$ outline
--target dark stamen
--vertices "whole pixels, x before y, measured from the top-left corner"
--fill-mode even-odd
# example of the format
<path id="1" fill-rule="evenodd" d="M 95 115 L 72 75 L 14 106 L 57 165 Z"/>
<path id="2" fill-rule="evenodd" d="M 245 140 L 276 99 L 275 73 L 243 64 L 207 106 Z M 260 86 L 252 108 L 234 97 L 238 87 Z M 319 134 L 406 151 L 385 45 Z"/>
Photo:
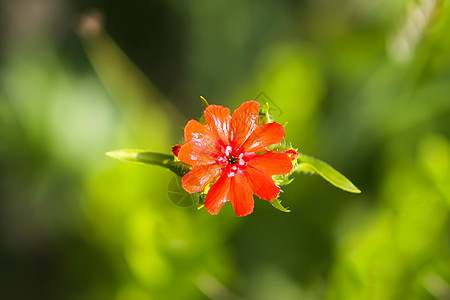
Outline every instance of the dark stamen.
<path id="1" fill-rule="evenodd" d="M 231 164 L 236 164 L 237 162 L 237 161 L 236 157 L 232 155 L 233 156 L 229 156 L 228 158 L 228 162 Z"/>

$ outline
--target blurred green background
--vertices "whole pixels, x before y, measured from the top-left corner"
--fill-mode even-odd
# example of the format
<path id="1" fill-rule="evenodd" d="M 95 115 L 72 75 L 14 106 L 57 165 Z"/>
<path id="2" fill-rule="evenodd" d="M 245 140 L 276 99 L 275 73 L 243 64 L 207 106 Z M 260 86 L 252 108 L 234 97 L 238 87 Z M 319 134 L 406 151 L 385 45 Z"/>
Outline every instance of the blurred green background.
<path id="1" fill-rule="evenodd" d="M 225 1 L 1 0 L 0 5 L 0 299 L 412 299 L 450 299 L 450 2 L 445 0 L 337 0 Z M 363 191 L 359 195 L 345 193 L 316 176 L 298 175 L 282 194 L 283 204 L 293 211 L 288 214 L 275 210 L 268 202 L 256 199 L 254 214 L 238 219 L 228 203 L 217 217 L 195 209 L 175 206 L 167 197 L 167 188 L 174 175 L 162 168 L 121 163 L 104 155 L 107 150 L 137 148 L 169 153 L 171 146 L 181 141 L 185 123 L 203 112 L 199 96 L 233 109 L 263 92 L 278 109 L 275 115 L 279 123 L 286 123 L 287 140 L 302 152 L 324 160 L 343 173 Z"/>

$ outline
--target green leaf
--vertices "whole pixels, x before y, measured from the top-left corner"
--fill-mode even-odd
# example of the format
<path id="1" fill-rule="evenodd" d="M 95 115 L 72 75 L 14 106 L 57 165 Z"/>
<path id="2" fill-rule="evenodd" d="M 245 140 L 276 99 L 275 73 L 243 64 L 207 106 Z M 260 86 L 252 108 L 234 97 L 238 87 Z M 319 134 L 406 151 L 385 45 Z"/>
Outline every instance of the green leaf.
<path id="1" fill-rule="evenodd" d="M 106 153 L 110 157 L 126 162 L 130 162 L 140 164 L 147 164 L 160 166 L 168 169 L 176 174 L 181 177 L 185 175 L 191 168 L 190 166 L 180 161 L 176 161 L 173 155 L 166 154 L 143 150 L 127 149 L 122 150 L 117 150 Z"/>
<path id="2" fill-rule="evenodd" d="M 278 198 L 275 199 L 270 201 L 271 205 L 279 210 L 283 212 L 291 212 L 290 210 L 284 207 L 281 203 L 280 199 Z"/>
<path id="3" fill-rule="evenodd" d="M 297 172 L 316 173 L 335 186 L 345 191 L 353 193 L 360 193 L 361 191 L 349 180 L 343 175 L 326 163 L 312 157 L 300 154 L 298 160 L 298 164 L 293 171 Z"/>
<path id="4" fill-rule="evenodd" d="M 209 105 L 206 99 L 202 96 L 200 96 L 202 103 L 203 108 L 206 109 Z"/>

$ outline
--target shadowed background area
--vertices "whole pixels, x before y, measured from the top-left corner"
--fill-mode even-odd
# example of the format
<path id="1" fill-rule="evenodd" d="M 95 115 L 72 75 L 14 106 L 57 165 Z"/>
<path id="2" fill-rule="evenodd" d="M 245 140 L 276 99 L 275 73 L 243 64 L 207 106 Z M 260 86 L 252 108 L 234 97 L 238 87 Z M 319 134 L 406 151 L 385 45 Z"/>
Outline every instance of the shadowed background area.
<path id="1" fill-rule="evenodd" d="M 442 0 L 359 1 L 355 0 L 210 1 L 0 0 L 0 299 L 11 299 L 359 299 L 450 299 L 450 251 L 449 228 L 450 176 L 450 2 Z M 286 140 L 301 152 L 329 162 L 362 190 L 362 194 L 347 194 L 316 176 L 298 174 L 280 197 L 291 213 L 280 212 L 265 201 L 256 199 L 254 214 L 238 219 L 228 202 L 217 217 L 183 203 L 175 206 L 168 193 L 179 187 L 170 172 L 162 168 L 121 163 L 104 155 L 108 151 L 125 148 L 138 148 L 167 153 L 183 139 L 183 127 L 189 119 L 199 119 L 202 109 L 200 94 L 211 103 L 234 108 L 258 96 L 270 99 L 277 122 L 286 124 Z"/>

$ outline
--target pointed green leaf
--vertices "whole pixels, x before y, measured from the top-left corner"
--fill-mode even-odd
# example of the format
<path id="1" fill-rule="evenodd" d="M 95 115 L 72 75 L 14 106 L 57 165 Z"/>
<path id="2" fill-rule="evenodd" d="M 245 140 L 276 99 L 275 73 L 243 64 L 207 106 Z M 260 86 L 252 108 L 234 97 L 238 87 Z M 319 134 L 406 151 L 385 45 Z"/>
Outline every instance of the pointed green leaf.
<path id="1" fill-rule="evenodd" d="M 307 163 L 299 163 L 295 169 L 296 172 L 301 172 L 305 173 L 312 174 L 316 173 L 316 169 L 311 165 Z"/>
<path id="2" fill-rule="evenodd" d="M 144 150 L 130 149 L 125 149 L 121 150 L 117 150 L 105 153 L 109 156 L 119 160 L 130 162 L 148 164 L 159 165 L 163 165 L 169 161 L 173 161 L 173 156 L 171 155 L 153 152 Z"/>
<path id="3" fill-rule="evenodd" d="M 345 191 L 353 193 L 360 193 L 361 191 L 349 180 L 346 177 L 324 162 L 323 162 L 312 157 L 300 154 L 298 160 L 298 165 L 296 166 L 294 171 L 298 172 L 317 173 L 321 176 L 326 180 L 335 186 Z"/>
<path id="4" fill-rule="evenodd" d="M 202 103 L 203 108 L 206 109 L 209 105 L 209 104 L 206 99 L 202 96 L 200 96 Z"/>
<path id="5" fill-rule="evenodd" d="M 202 103 L 203 108 L 206 109 L 209 105 L 209 104 L 206 99 L 202 96 L 200 96 Z M 200 123 L 204 125 L 206 124 L 206 120 L 204 115 L 203 113 L 199 120 Z"/>
<path id="6" fill-rule="evenodd" d="M 275 199 L 270 201 L 271 205 L 279 210 L 283 212 L 291 212 L 290 210 L 285 208 L 281 203 L 280 199 L 278 198 Z"/>
<path id="7" fill-rule="evenodd" d="M 106 155 L 125 162 L 129 162 L 141 164 L 147 164 L 160 166 L 166 168 L 170 170 L 176 174 L 181 177 L 185 175 L 191 168 L 190 166 L 180 161 L 175 161 L 173 155 L 166 154 L 143 150 L 127 149 L 119 150 L 113 151 L 106 153 Z"/>

